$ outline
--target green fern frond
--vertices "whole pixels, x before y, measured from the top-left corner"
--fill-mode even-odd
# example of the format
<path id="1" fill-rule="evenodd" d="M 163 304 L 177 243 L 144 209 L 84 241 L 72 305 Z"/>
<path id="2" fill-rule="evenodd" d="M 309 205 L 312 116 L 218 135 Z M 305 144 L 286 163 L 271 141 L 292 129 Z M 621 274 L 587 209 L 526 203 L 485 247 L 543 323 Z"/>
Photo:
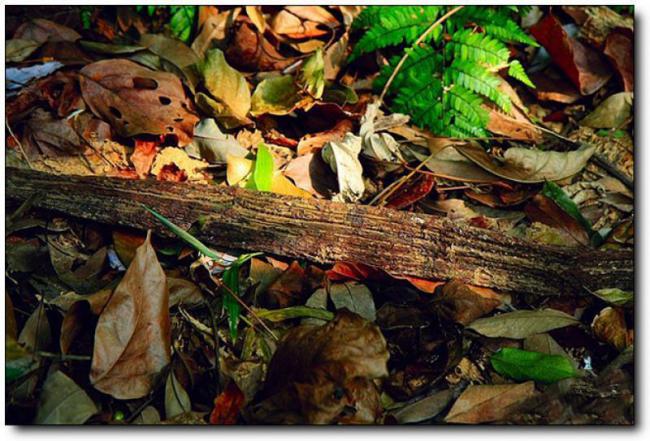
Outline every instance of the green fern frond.
<path id="1" fill-rule="evenodd" d="M 523 83 L 532 88 L 535 88 L 535 86 L 529 78 L 520 62 L 517 60 L 513 60 L 510 64 L 508 71 L 508 75 L 513 78 Z"/>
<path id="2" fill-rule="evenodd" d="M 456 84 L 475 93 L 483 96 L 489 99 L 506 112 L 510 112 L 511 108 L 511 102 L 509 97 L 503 92 L 499 88 L 501 81 L 497 76 L 483 67 L 469 61 L 456 59 L 452 63 L 445 71 L 445 83 L 450 85 Z"/>
<path id="3" fill-rule="evenodd" d="M 489 119 L 489 115 L 487 111 L 481 107 L 483 100 L 477 95 L 459 85 L 454 85 L 444 94 L 443 101 L 444 108 L 453 110 L 464 117 L 468 122 L 479 127 L 485 127 Z"/>
<path id="4" fill-rule="evenodd" d="M 364 54 L 387 47 L 401 44 L 412 45 L 437 18 L 443 8 L 439 6 L 400 6 L 392 7 L 370 6 L 361 13 L 358 19 L 359 23 L 358 28 L 369 28 L 364 36 L 357 42 L 349 60 L 353 60 Z M 427 37 L 426 42 L 439 38 L 441 34 L 441 28 L 432 33 Z"/>
<path id="5" fill-rule="evenodd" d="M 506 45 L 513 43 L 536 44 L 515 21 L 519 13 L 517 7 L 495 7 L 467 6 L 448 19 L 417 46 L 412 45 L 440 15 L 451 10 L 451 6 L 398 6 L 394 7 L 372 6 L 363 10 L 353 24 L 353 29 L 364 30 L 364 34 L 354 47 L 351 59 L 367 53 L 393 46 L 404 47 L 402 54 L 391 56 L 373 84 L 378 93 L 382 91 L 405 54 L 407 58 L 392 81 L 386 96 L 391 110 L 410 115 L 412 122 L 442 136 L 465 137 L 485 137 L 490 115 L 483 103 L 492 103 L 505 113 L 511 112 L 512 106 L 511 99 L 500 87 L 502 81 L 497 72 L 507 67 L 510 76 L 528 85 L 532 85 L 520 62 L 510 59 L 510 51 Z"/>
<path id="6" fill-rule="evenodd" d="M 510 53 L 508 49 L 502 42 L 484 34 L 477 33 L 469 29 L 454 33 L 451 40 L 445 47 L 445 51 L 449 58 L 455 58 L 468 61 L 471 61 L 495 68 L 498 68 L 507 66 Z"/>

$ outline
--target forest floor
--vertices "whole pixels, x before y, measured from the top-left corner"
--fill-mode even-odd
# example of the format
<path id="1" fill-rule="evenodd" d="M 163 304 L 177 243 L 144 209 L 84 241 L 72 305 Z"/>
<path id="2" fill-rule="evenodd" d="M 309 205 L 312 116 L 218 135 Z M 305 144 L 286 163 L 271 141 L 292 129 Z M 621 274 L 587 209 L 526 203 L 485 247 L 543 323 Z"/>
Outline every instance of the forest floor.
<path id="1" fill-rule="evenodd" d="M 634 424 L 634 300 L 633 296 L 634 208 L 634 10 L 626 7 L 404 7 L 304 6 L 6 7 L 5 157 L 7 180 L 5 222 L 6 420 L 7 424 Z M 317 216 L 302 226 L 290 218 Z"/>

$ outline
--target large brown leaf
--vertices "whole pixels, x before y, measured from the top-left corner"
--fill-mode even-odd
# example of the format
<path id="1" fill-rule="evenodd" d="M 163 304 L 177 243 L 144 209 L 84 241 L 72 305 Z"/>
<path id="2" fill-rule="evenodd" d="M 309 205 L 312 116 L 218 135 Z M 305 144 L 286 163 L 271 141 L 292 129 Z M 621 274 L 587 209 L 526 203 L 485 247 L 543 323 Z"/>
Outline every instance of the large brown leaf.
<path id="1" fill-rule="evenodd" d="M 190 143 L 194 127 L 199 117 L 190 110 L 190 103 L 178 78 L 173 74 L 153 71 L 128 60 L 122 59 L 100 61 L 89 65 L 81 70 L 80 84 L 83 98 L 92 111 L 99 117 L 109 122 L 119 135 L 128 137 L 140 134 L 173 134 L 177 136 L 181 146 Z"/>
<path id="2" fill-rule="evenodd" d="M 373 423 L 380 414 L 379 394 L 372 380 L 388 375 L 386 363 L 389 356 L 384 339 L 378 327 L 357 315 L 346 310 L 339 310 L 334 320 L 323 326 L 301 325 L 290 330 L 280 344 L 270 363 L 263 397 L 267 398 L 254 412 L 253 418 L 259 422 L 272 423 L 296 423 L 319 424 L 346 423 L 353 424 Z"/>
<path id="3" fill-rule="evenodd" d="M 156 254 L 151 244 L 149 235 L 143 245 L 138 248 L 135 258 L 99 318 L 96 330 L 90 378 L 95 388 L 118 399 L 133 399 L 145 396 L 151 389 L 155 375 L 170 362 L 170 319 L 168 309 L 168 291 L 166 277 L 157 259 Z"/>
<path id="4" fill-rule="evenodd" d="M 535 386 L 533 380 L 520 384 L 484 385 L 473 385 L 467 388 L 454 404 L 445 419 L 448 423 L 476 424 L 502 420 L 510 414 L 521 403 L 535 395 Z"/>
<path id="5" fill-rule="evenodd" d="M 569 36 L 558 19 L 554 15 L 549 14 L 529 30 L 537 40 L 549 53 L 554 61 L 570 79 L 583 95 L 590 95 L 602 87 L 611 77 L 611 72 L 602 56 L 598 52 Z"/>

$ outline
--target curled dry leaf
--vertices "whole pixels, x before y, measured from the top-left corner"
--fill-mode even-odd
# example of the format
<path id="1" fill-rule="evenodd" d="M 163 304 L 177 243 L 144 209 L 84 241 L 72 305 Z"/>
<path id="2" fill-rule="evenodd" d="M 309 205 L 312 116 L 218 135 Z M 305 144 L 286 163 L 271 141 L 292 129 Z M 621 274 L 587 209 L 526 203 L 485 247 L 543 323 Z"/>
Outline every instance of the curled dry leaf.
<path id="1" fill-rule="evenodd" d="M 134 399 L 143 397 L 150 392 L 154 378 L 170 361 L 171 353 L 170 320 L 168 306 L 168 291 L 166 277 L 158 261 L 149 234 L 143 245 L 138 248 L 135 257 L 99 318 L 95 333 L 90 379 L 95 388 L 118 399 Z"/>
<path id="2" fill-rule="evenodd" d="M 246 20 L 237 19 L 232 28 L 232 38 L 226 50 L 226 57 L 233 66 L 238 69 L 248 71 L 270 71 L 281 70 L 292 64 L 296 60 L 293 58 L 288 58 L 278 52 L 274 45 L 267 40 L 264 35 L 258 33 L 254 25 Z"/>
<path id="3" fill-rule="evenodd" d="M 167 147 L 160 152 L 156 157 L 151 168 L 151 173 L 156 176 L 159 180 L 169 180 L 164 178 L 167 172 L 172 173 L 176 176 L 180 176 L 178 180 L 185 181 L 205 180 L 205 176 L 202 171 L 209 165 L 203 161 L 197 160 L 190 158 L 184 150 L 172 147 Z M 169 170 L 169 166 L 173 168 L 173 171 Z"/>
<path id="4" fill-rule="evenodd" d="M 594 317 L 591 326 L 594 333 L 599 339 L 608 343 L 620 351 L 633 344 L 633 331 L 627 328 L 627 326 L 624 313 L 622 309 L 613 307 L 605 307 L 599 314 Z"/>
<path id="5" fill-rule="evenodd" d="M 547 181 L 557 181 L 574 175 L 583 169 L 596 149 L 593 145 L 585 144 L 577 150 L 568 152 L 545 151 L 514 147 L 505 151 L 502 163 L 491 156 L 479 145 L 471 143 L 454 146 L 460 153 L 482 168 L 499 177 L 521 183 L 537 183 Z"/>
<path id="6" fill-rule="evenodd" d="M 549 14 L 529 30 L 537 40 L 549 53 L 554 61 L 568 77 L 583 95 L 589 95 L 597 91 L 608 81 L 612 74 L 603 57 L 593 49 L 584 45 L 576 39 L 570 37 L 558 19 L 553 14 Z"/>
<path id="7" fill-rule="evenodd" d="M 318 424 L 346 423 L 351 424 L 374 423 L 381 411 L 378 392 L 373 380 L 388 375 L 386 364 L 389 356 L 384 339 L 378 327 L 353 313 L 344 310 L 338 311 L 334 319 L 324 326 L 301 325 L 294 328 L 286 334 L 271 360 L 263 394 L 264 400 L 253 411 L 253 420 L 266 423 L 295 423 Z"/>
<path id="8" fill-rule="evenodd" d="M 173 74 L 153 71 L 128 60 L 123 59 L 101 60 L 81 69 L 80 85 L 83 98 L 94 114 L 108 122 L 119 135 L 127 137 L 142 134 L 154 134 L 177 135 L 180 145 L 185 145 L 190 142 L 194 126 L 198 120 L 197 116 L 189 110 L 191 105 L 178 78 Z"/>
<path id="9" fill-rule="evenodd" d="M 363 179 L 363 169 L 358 157 L 362 147 L 362 142 L 361 138 L 348 132 L 341 142 L 329 141 L 321 151 L 321 155 L 323 159 L 337 175 L 339 186 L 339 194 L 334 197 L 334 200 L 349 202 L 353 202 L 357 201 L 362 197 L 365 190 L 365 185 Z"/>
<path id="10" fill-rule="evenodd" d="M 470 385 L 457 400 L 445 418 L 446 423 L 477 424 L 502 420 L 506 417 L 520 404 L 525 400 L 535 395 L 535 385 L 532 380 L 521 384 L 483 385 Z"/>
<path id="11" fill-rule="evenodd" d="M 458 280 L 452 280 L 443 287 L 439 300 L 444 311 L 455 321 L 463 325 L 467 325 L 477 319 L 491 312 L 503 303 L 504 297 L 498 294 L 491 289 L 478 287 L 466 284 Z"/>
<path id="12" fill-rule="evenodd" d="M 485 336 L 496 338 L 498 337 L 516 339 L 524 339 L 532 335 L 581 323 L 572 316 L 560 311 L 551 309 L 542 309 L 540 310 L 521 310 L 502 314 L 487 318 L 481 318 L 471 323 L 467 327 Z"/>
<path id="13" fill-rule="evenodd" d="M 616 71 L 623 86 L 625 92 L 633 92 L 634 88 L 634 41 L 633 36 L 626 32 L 613 31 L 607 38 L 605 44 L 604 53 L 612 64 Z"/>
<path id="14" fill-rule="evenodd" d="M 237 157 L 243 157 L 248 154 L 248 150 L 241 146 L 241 145 L 234 136 L 222 133 L 214 119 L 204 119 L 197 124 L 194 130 L 194 136 L 190 145 L 185 149 L 190 156 L 203 159 L 211 163 L 226 163 L 228 154 Z"/>

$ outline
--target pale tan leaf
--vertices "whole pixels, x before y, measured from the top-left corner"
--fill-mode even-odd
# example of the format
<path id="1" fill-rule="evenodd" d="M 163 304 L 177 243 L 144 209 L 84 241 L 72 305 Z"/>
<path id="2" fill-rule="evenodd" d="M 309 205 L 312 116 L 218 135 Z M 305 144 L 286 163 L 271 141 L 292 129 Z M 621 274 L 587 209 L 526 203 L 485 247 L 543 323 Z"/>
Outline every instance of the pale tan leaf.
<path id="1" fill-rule="evenodd" d="M 522 310 L 479 319 L 471 323 L 468 328 L 488 337 L 499 337 L 517 339 L 523 339 L 531 335 L 546 332 L 552 330 L 581 323 L 572 316 L 560 311 L 551 309 L 542 309 L 540 310 Z"/>
<path id="2" fill-rule="evenodd" d="M 445 418 L 446 423 L 477 424 L 502 420 L 506 417 L 523 401 L 535 395 L 535 385 L 532 380 L 521 384 L 487 385 L 471 385 L 463 392 Z"/>
<path id="3" fill-rule="evenodd" d="M 142 397 L 150 392 L 154 378 L 169 362 L 171 342 L 168 304 L 169 298 L 166 277 L 157 259 L 149 234 L 145 242 L 137 249 L 135 257 L 99 318 L 96 329 L 90 377 L 91 382 L 95 388 L 118 399 L 134 399 Z"/>

